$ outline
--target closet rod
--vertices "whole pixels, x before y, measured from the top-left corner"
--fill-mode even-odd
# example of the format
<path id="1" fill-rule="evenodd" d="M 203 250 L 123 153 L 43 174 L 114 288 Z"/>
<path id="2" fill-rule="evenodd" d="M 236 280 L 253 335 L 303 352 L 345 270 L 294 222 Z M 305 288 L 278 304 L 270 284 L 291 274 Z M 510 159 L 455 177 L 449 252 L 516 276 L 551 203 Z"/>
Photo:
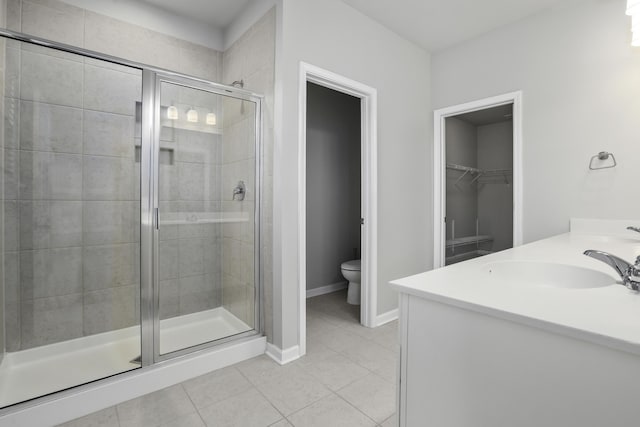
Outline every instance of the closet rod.
<path id="1" fill-rule="evenodd" d="M 459 165 L 457 164 L 447 163 L 446 166 L 449 169 L 456 170 L 473 174 L 477 174 L 488 175 L 497 174 L 501 175 L 507 173 L 512 173 L 512 169 L 482 169 L 471 167 Z"/>
<path id="2" fill-rule="evenodd" d="M 479 169 L 475 168 L 451 163 L 447 163 L 446 166 L 449 169 L 451 169 L 465 172 L 475 174 L 483 172 Z"/>

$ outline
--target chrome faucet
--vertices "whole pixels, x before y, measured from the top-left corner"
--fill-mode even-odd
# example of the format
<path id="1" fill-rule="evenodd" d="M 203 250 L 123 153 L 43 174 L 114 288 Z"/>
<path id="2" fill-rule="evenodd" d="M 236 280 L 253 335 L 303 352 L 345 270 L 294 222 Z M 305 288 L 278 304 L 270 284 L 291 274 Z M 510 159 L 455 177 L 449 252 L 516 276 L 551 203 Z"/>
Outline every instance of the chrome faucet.
<path id="1" fill-rule="evenodd" d="M 634 265 L 614 255 L 602 251 L 594 250 L 586 250 L 584 254 L 605 263 L 613 268 L 619 275 L 622 279 L 622 284 L 631 290 L 638 291 L 640 288 L 640 256 L 637 257 Z"/>

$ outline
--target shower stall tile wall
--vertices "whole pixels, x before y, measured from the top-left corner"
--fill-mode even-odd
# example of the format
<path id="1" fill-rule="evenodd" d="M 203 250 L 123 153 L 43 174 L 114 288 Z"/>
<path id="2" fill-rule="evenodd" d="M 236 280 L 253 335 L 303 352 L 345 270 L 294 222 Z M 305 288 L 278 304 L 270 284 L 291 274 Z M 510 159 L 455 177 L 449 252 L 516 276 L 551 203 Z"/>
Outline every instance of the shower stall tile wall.
<path id="1" fill-rule="evenodd" d="M 159 249 L 161 262 L 159 266 L 160 292 L 160 318 L 165 319 L 221 306 L 222 282 L 221 236 L 222 232 L 221 224 L 193 224 L 183 223 L 175 225 L 161 225 L 159 232 L 160 238 Z M 222 143 L 220 135 L 175 128 L 165 127 L 166 132 L 161 140 L 161 151 L 159 197 L 162 212 L 172 212 L 179 218 L 189 218 L 209 212 L 219 212 L 221 208 L 221 178 L 219 162 L 222 158 Z M 190 96 L 177 90 L 173 95 L 168 93 L 167 104 L 179 104 L 181 97 Z M 200 104 L 210 104 L 217 102 L 213 98 L 207 102 L 200 101 Z M 161 159 L 164 151 L 166 159 Z"/>
<path id="2" fill-rule="evenodd" d="M 155 334 L 154 362 L 189 352 L 191 348 L 236 335 L 249 336 L 261 331 L 257 305 L 258 242 L 269 256 L 263 260 L 267 288 L 271 287 L 271 210 L 275 21 L 275 10 L 271 10 L 224 53 L 53 0 L 6 0 L 7 28 L 56 41 L 218 82 L 244 81 L 245 89 L 264 94 L 266 102 L 245 92 L 219 90 L 183 76 L 145 71 L 145 79 L 156 78 L 160 115 L 158 140 L 142 132 L 142 113 L 152 104 L 142 100 L 142 70 L 9 39 L 2 46 L 2 130 L 1 223 L 0 276 L 0 408 L 141 366 L 134 361 L 140 354 L 141 330 Z M 158 170 L 159 229 L 153 240 L 141 239 L 141 201 L 150 200 L 146 190 L 155 179 L 148 169 L 150 159 Z M 141 317 L 149 318 L 140 303 L 141 287 L 148 289 L 156 278 L 159 306 L 153 327 L 140 328 Z M 158 276 L 141 275 L 140 258 L 153 252 L 150 244 L 157 244 L 158 255 L 152 255 Z M 260 238 L 254 219 L 261 189 L 266 193 Z M 247 188 L 244 200 L 233 199 L 233 190 L 242 180 Z M 264 161 L 256 137 L 262 132 L 265 136 Z M 197 123 L 187 119 L 187 111 L 197 111 Z M 148 147 L 158 148 L 158 159 L 149 157 Z M 178 119 L 167 115 L 169 106 L 178 111 Z M 268 173 L 256 175 L 263 160 Z M 44 382 L 37 380 L 44 374 L 53 376 Z M 218 120 L 204 122 L 212 113 Z M 264 122 L 255 114 L 264 111 Z M 64 358 L 65 366 L 55 365 Z M 265 187 L 257 185 L 262 177 Z"/>
<path id="3" fill-rule="evenodd" d="M 272 163 L 274 122 L 273 117 L 276 12 L 274 7 L 268 12 L 222 54 L 222 81 L 228 83 L 242 79 L 245 88 L 264 94 L 263 112 L 262 179 L 262 198 L 260 246 L 262 268 L 263 300 L 265 307 L 265 333 L 270 338 L 272 325 L 272 211 L 272 192 L 273 184 Z M 255 160 L 252 137 L 255 124 L 245 107 L 238 103 L 225 106 L 224 139 L 224 163 L 222 167 L 223 195 L 223 211 L 232 212 L 238 209 L 237 205 L 244 202 L 232 201 L 231 189 L 242 179 L 248 186 L 245 201 L 254 201 L 255 190 L 250 183 L 254 183 Z M 247 323 L 252 324 L 253 308 L 248 302 L 253 300 L 253 286 L 249 284 L 253 274 L 253 230 L 251 222 L 225 227 L 223 250 L 225 285 L 223 289 L 223 306 Z M 252 218 L 254 212 L 248 211 Z"/>
<path id="4" fill-rule="evenodd" d="M 134 137 L 140 138 L 135 119 L 135 102 L 140 100 L 141 78 L 139 70 L 10 41 L 6 55 L 8 68 L 5 74 L 5 169 L 6 189 L 5 247 L 7 348 L 13 351 L 133 325 L 139 317 L 139 226 L 139 159 L 136 163 Z M 220 76 L 222 53 L 57 1 L 31 1 L 7 0 L 7 28 L 57 41 L 218 81 Z M 219 304 L 221 278 L 214 278 L 217 290 L 203 296 L 205 242 L 196 225 L 176 226 L 173 238 L 162 243 L 160 250 L 171 260 L 161 273 L 162 288 L 166 290 L 167 299 L 162 299 L 162 318 L 193 312 Z M 219 201 L 219 186 L 207 186 L 212 192 L 205 198 L 201 186 L 192 184 L 205 179 L 205 166 L 187 163 L 200 158 L 189 146 L 207 144 L 199 140 L 197 132 L 179 131 L 165 137 L 168 143 L 177 145 L 175 164 L 162 164 L 160 168 L 166 184 L 160 200 L 175 202 L 178 210 L 183 211 L 198 207 L 202 210 L 204 201 Z M 210 157 L 209 180 L 219 183 L 219 153 Z M 220 258 L 206 263 L 213 272 Z M 209 226 L 211 236 L 221 233 L 215 226 Z M 162 237 L 171 237 L 172 230 L 163 231 Z M 211 146 L 220 151 L 220 142 Z"/>
<path id="5" fill-rule="evenodd" d="M 155 66 L 214 81 L 220 81 L 222 53 L 215 50 L 97 13 L 70 5 L 57 0 L 7 0 L 7 29 L 13 30 L 134 61 Z"/>
<path id="6" fill-rule="evenodd" d="M 134 144 L 135 106 L 141 95 L 141 76 L 110 67 L 104 68 L 96 61 L 88 65 L 81 56 L 56 53 L 12 42 L 7 49 L 8 67 L 5 104 L 9 114 L 5 114 L 5 151 L 6 209 L 5 228 L 13 233 L 5 243 L 5 259 L 7 295 L 7 351 L 16 351 L 134 325 L 138 322 L 139 254 L 139 202 L 136 198 L 140 177 L 135 172 Z"/>

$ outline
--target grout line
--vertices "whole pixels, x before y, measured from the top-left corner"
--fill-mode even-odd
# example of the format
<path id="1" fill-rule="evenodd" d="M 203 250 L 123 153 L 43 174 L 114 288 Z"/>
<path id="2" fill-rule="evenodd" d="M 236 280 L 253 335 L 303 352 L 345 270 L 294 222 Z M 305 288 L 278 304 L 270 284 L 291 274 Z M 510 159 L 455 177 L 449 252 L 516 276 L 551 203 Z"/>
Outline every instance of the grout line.
<path id="1" fill-rule="evenodd" d="M 336 395 L 350 406 L 362 414 L 369 419 L 377 426 L 379 425 L 377 421 L 360 409 L 358 408 L 343 397 L 337 393 L 335 393 Z"/>
<path id="2" fill-rule="evenodd" d="M 327 387 L 325 385 L 325 387 L 330 393 L 316 400 L 297 410 L 290 414 L 288 415 L 291 416 L 300 412 L 321 401 L 331 396 L 331 394 L 337 394 L 333 391 Z M 287 421 L 289 421 L 288 419 L 287 417 Z"/>
<path id="3" fill-rule="evenodd" d="M 116 418 L 118 425 L 118 426 L 122 426 L 121 425 L 120 415 L 118 409 L 118 405 L 115 405 L 113 406 L 116 414 Z"/>
<path id="4" fill-rule="evenodd" d="M 194 408 L 198 416 L 205 426 L 207 426 L 207 424 L 202 415 L 199 409 L 191 397 L 187 390 L 184 386 L 184 381 L 180 383 L 179 384 L 186 395 L 190 401 Z M 204 375 L 202 376 L 206 375 L 208 374 L 202 374 Z"/>
<path id="5" fill-rule="evenodd" d="M 86 14 L 87 10 L 83 8 L 82 9 L 82 48 L 86 48 L 87 41 L 86 32 Z M 86 59 L 86 58 L 87 57 L 83 58 Z"/>
<path id="6" fill-rule="evenodd" d="M 285 420 L 286 418 L 285 414 L 280 411 L 263 392 L 239 369 L 234 366 L 234 369 L 238 372 L 239 372 L 241 376 L 245 378 L 250 385 L 271 405 Z M 279 369 L 279 367 L 277 367 L 273 369 Z"/>

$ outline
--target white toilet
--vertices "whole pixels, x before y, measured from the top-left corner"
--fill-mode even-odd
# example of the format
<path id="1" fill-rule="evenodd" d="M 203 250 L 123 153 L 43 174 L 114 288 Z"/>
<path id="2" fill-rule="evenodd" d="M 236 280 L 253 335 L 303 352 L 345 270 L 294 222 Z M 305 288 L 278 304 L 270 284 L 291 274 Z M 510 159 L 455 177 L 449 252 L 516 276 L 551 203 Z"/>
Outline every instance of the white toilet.
<path id="1" fill-rule="evenodd" d="M 361 278 L 361 260 L 352 260 L 341 263 L 341 272 L 345 279 L 349 281 L 348 288 L 347 303 L 354 305 L 360 305 L 361 297 L 361 286 L 360 282 Z"/>

